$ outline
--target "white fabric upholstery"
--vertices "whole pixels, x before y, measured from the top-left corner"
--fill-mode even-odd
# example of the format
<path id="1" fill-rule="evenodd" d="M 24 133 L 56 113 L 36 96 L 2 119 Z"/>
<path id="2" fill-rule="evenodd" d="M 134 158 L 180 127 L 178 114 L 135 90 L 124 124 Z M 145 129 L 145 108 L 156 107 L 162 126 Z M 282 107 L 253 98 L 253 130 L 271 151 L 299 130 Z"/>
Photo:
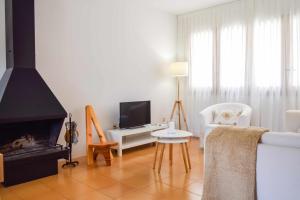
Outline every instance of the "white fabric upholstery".
<path id="1" fill-rule="evenodd" d="M 250 126 L 251 116 L 252 110 L 248 105 L 239 103 L 220 103 L 222 104 L 217 104 L 207 107 L 207 108 L 200 112 L 200 136 L 201 140 L 200 145 L 202 148 L 205 143 L 205 139 L 208 134 L 216 127 L 221 126 L 218 124 L 213 124 L 213 111 L 218 110 L 225 110 L 242 111 L 242 113 L 239 117 L 236 126 L 243 127 L 248 127 Z"/>
<path id="2" fill-rule="evenodd" d="M 300 126 L 300 110 L 289 110 L 287 111 L 286 112 L 286 117 L 285 122 L 286 120 L 285 126 L 285 130 L 288 131 L 299 132 Z"/>
<path id="3" fill-rule="evenodd" d="M 259 144 L 257 151 L 257 172 L 256 176 L 257 182 L 257 192 L 258 200 L 296 200 L 300 199 L 300 172 L 299 168 L 300 164 L 300 148 L 288 147 L 283 143 L 279 145 Z M 295 146 L 300 146 L 300 136 L 298 133 L 298 144 Z M 288 138 L 289 133 L 287 133 Z"/>
<path id="4" fill-rule="evenodd" d="M 262 144 L 273 145 L 285 147 L 290 148 L 300 148 L 300 133 L 290 132 L 269 132 L 267 133 L 266 133 L 262 136 L 261 141 Z"/>

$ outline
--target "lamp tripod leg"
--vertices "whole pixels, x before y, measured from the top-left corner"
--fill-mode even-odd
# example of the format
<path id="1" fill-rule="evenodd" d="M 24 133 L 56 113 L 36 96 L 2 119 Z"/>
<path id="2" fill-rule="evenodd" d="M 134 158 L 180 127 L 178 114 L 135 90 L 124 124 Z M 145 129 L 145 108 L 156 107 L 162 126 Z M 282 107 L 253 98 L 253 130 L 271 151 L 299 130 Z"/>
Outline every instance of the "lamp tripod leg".
<path id="1" fill-rule="evenodd" d="M 177 102 L 178 110 L 178 127 L 180 131 L 181 129 L 181 110 L 180 101 Z"/>
<path id="2" fill-rule="evenodd" d="M 188 127 L 186 113 L 184 109 L 182 101 L 180 101 L 180 105 L 181 109 L 184 122 L 186 130 L 188 131 Z"/>
<path id="3" fill-rule="evenodd" d="M 177 79 L 177 99 L 174 103 L 172 111 L 170 120 L 174 120 L 173 119 L 176 109 L 178 109 L 178 127 L 180 131 L 181 129 L 181 114 L 183 119 L 184 125 L 186 130 L 188 130 L 188 127 L 186 113 L 184 109 L 182 101 L 180 99 L 180 82 L 178 76 Z"/>
<path id="4" fill-rule="evenodd" d="M 173 107 L 170 119 L 171 121 L 173 119 L 176 109 L 177 104 L 175 100 Z"/>

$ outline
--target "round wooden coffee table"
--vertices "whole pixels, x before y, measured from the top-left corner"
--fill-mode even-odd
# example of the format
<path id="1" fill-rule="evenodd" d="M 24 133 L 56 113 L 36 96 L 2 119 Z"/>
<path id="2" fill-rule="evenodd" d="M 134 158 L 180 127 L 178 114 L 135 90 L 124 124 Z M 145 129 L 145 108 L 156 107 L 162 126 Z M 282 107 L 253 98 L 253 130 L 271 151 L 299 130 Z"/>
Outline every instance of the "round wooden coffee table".
<path id="1" fill-rule="evenodd" d="M 156 131 L 150 134 L 152 135 L 152 136 L 157 138 L 156 148 L 154 161 L 153 165 L 153 169 L 155 169 L 156 165 L 157 155 L 159 150 L 159 146 L 162 146 L 160 154 L 158 169 L 158 173 L 160 173 L 165 148 L 166 144 L 169 144 L 169 157 L 170 165 L 172 165 L 173 159 L 173 144 L 180 144 L 182 153 L 183 160 L 185 167 L 186 173 L 188 173 L 191 168 L 191 164 L 190 159 L 188 147 L 187 143 L 188 143 L 190 138 L 193 134 L 189 132 L 181 130 L 173 130 L 171 133 L 169 129 L 165 129 L 163 130 Z"/>

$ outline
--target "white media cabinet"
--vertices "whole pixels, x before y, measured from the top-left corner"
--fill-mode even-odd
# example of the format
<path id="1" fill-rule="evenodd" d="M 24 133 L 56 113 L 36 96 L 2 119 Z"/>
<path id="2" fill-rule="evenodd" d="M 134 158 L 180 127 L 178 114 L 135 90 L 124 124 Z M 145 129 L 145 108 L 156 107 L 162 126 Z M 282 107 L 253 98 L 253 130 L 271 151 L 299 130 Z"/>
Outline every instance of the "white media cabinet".
<path id="1" fill-rule="evenodd" d="M 151 143 L 156 142 L 157 139 L 151 136 L 151 132 L 159 130 L 168 128 L 167 124 L 160 124 L 156 125 L 145 125 L 144 127 L 132 129 L 118 129 L 108 130 L 107 133 L 107 137 L 112 140 L 118 142 L 118 146 L 114 148 L 117 149 L 119 158 L 120 157 L 122 157 L 122 150 L 142 145 Z"/>

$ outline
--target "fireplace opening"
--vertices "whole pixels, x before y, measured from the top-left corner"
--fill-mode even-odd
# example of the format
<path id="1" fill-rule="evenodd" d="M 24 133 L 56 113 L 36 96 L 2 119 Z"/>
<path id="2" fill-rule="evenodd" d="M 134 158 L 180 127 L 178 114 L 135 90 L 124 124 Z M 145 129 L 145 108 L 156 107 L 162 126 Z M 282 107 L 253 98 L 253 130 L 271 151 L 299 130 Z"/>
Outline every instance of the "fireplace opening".
<path id="1" fill-rule="evenodd" d="M 7 155 L 14 154 L 14 152 L 20 152 L 27 151 L 30 149 L 41 146 L 42 147 L 46 146 L 45 145 L 45 141 L 41 141 L 37 142 L 34 137 L 34 136 L 30 134 L 26 134 L 26 135 L 16 139 L 11 142 L 8 143 L 1 146 L 0 147 L 0 153 Z"/>
<path id="2" fill-rule="evenodd" d="M 14 123 L 0 124 L 0 151 L 5 157 L 23 155 L 27 153 L 33 153 L 37 151 L 42 151 L 53 148 L 57 148 L 56 142 L 59 136 L 59 132 L 57 132 L 55 127 L 60 127 L 61 120 L 43 120 L 39 121 L 35 121 Z"/>

